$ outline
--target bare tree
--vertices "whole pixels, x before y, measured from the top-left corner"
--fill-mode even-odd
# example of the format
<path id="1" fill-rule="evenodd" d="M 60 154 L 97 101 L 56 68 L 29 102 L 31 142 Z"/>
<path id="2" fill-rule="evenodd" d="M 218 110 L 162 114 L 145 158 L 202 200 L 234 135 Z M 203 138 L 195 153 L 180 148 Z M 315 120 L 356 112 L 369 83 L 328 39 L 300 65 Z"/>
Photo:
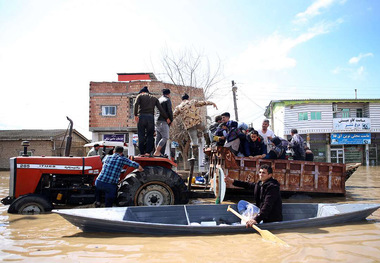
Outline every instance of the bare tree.
<path id="1" fill-rule="evenodd" d="M 201 52 L 194 49 L 186 49 L 175 54 L 167 48 L 165 48 L 162 53 L 162 66 L 165 72 L 165 76 L 175 85 L 188 86 L 204 89 L 205 100 L 211 99 L 216 91 L 216 85 L 222 81 L 222 65 L 220 59 L 218 58 L 215 69 L 212 69 L 208 57 Z"/>
<path id="2" fill-rule="evenodd" d="M 165 72 L 166 79 L 175 85 L 189 87 L 203 88 L 205 99 L 207 100 L 212 98 L 217 89 L 216 88 L 217 84 L 222 81 L 222 65 L 220 59 L 218 58 L 215 69 L 212 69 L 208 57 L 201 52 L 194 49 L 185 49 L 177 54 L 174 54 L 172 50 L 165 48 L 162 53 L 162 67 Z M 188 134 L 182 123 L 181 118 L 177 118 L 171 126 L 170 131 L 170 139 L 174 141 L 178 142 L 181 153 L 184 160 L 184 165 L 185 169 L 188 168 L 187 160 L 190 147 L 190 139 Z"/>

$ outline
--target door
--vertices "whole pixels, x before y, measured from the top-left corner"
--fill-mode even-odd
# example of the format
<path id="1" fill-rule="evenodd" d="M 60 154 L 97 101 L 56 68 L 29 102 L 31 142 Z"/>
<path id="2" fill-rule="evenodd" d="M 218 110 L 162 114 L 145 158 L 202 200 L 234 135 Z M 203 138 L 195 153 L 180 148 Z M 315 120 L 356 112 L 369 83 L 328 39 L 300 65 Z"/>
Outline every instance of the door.
<path id="1" fill-rule="evenodd" d="M 331 163 L 344 163 L 344 150 L 342 149 L 331 149 Z"/>
<path id="2" fill-rule="evenodd" d="M 378 155 L 378 153 L 377 144 L 373 145 L 370 145 L 369 148 L 369 164 L 372 165 L 377 165 Z"/>

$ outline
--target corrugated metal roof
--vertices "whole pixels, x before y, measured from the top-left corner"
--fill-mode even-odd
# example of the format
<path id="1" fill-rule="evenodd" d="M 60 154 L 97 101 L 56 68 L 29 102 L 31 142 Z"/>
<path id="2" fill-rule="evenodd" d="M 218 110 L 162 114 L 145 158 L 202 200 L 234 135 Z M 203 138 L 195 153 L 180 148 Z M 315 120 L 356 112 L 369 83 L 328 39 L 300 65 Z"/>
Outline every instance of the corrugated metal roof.
<path id="1" fill-rule="evenodd" d="M 21 130 L 0 130 L 0 140 L 50 140 L 53 136 L 53 138 L 59 136 L 64 136 L 66 132 L 66 129 L 44 129 L 46 130 L 38 129 L 23 129 Z M 73 128 L 73 133 L 74 133 L 81 137 L 85 140 L 89 142 L 89 140 Z"/>
<path id="2" fill-rule="evenodd" d="M 360 98 L 354 99 L 356 98 L 337 99 L 332 98 L 330 99 L 313 99 L 309 98 L 311 99 L 286 99 L 272 100 L 273 102 L 290 101 L 347 101 L 351 102 L 354 101 L 361 102 L 376 101 L 380 101 L 380 98 Z"/>
<path id="3" fill-rule="evenodd" d="M 380 103 L 380 98 L 367 98 L 369 99 L 362 98 L 358 99 L 353 98 L 349 99 L 287 99 L 271 100 L 267 107 L 266 108 L 264 114 L 264 116 L 268 118 L 270 117 L 271 107 L 275 104 L 280 103 L 284 103 L 288 105 L 297 104 L 301 104 L 305 103 L 306 104 L 312 102 L 318 102 L 322 103 L 329 102 L 337 102 L 358 103 L 363 103 L 373 102 Z"/>

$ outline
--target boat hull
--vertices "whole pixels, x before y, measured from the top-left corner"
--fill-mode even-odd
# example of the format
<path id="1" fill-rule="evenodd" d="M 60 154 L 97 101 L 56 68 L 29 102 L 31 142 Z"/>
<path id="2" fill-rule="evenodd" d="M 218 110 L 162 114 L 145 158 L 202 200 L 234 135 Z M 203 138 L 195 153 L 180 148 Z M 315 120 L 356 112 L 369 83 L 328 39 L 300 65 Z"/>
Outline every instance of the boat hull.
<path id="1" fill-rule="evenodd" d="M 235 215 L 227 211 L 228 205 L 186 205 L 180 206 L 138 207 L 92 208 L 86 209 L 54 210 L 53 212 L 57 213 L 84 232 L 108 232 L 131 233 L 154 235 L 193 235 L 216 234 L 228 234 L 249 233 L 256 232 L 251 228 L 246 228 Z M 360 221 L 365 219 L 380 207 L 380 204 L 284 204 L 283 209 L 284 221 L 278 222 L 260 224 L 259 227 L 266 230 L 289 229 L 308 227 L 321 227 L 339 224 L 345 224 Z M 236 210 L 236 204 L 231 207 Z"/>

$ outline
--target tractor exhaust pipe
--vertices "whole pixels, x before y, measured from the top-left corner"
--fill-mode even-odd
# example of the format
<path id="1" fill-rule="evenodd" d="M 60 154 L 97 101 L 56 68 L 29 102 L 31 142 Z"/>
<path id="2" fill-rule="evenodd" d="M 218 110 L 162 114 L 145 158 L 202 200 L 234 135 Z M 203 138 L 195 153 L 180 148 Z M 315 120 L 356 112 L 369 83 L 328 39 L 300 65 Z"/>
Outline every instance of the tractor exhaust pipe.
<path id="1" fill-rule="evenodd" d="M 70 153 L 72 141 L 72 134 L 73 122 L 68 116 L 67 118 L 70 123 L 69 126 L 69 132 L 66 142 L 65 151 L 65 155 L 66 157 L 70 156 Z"/>

